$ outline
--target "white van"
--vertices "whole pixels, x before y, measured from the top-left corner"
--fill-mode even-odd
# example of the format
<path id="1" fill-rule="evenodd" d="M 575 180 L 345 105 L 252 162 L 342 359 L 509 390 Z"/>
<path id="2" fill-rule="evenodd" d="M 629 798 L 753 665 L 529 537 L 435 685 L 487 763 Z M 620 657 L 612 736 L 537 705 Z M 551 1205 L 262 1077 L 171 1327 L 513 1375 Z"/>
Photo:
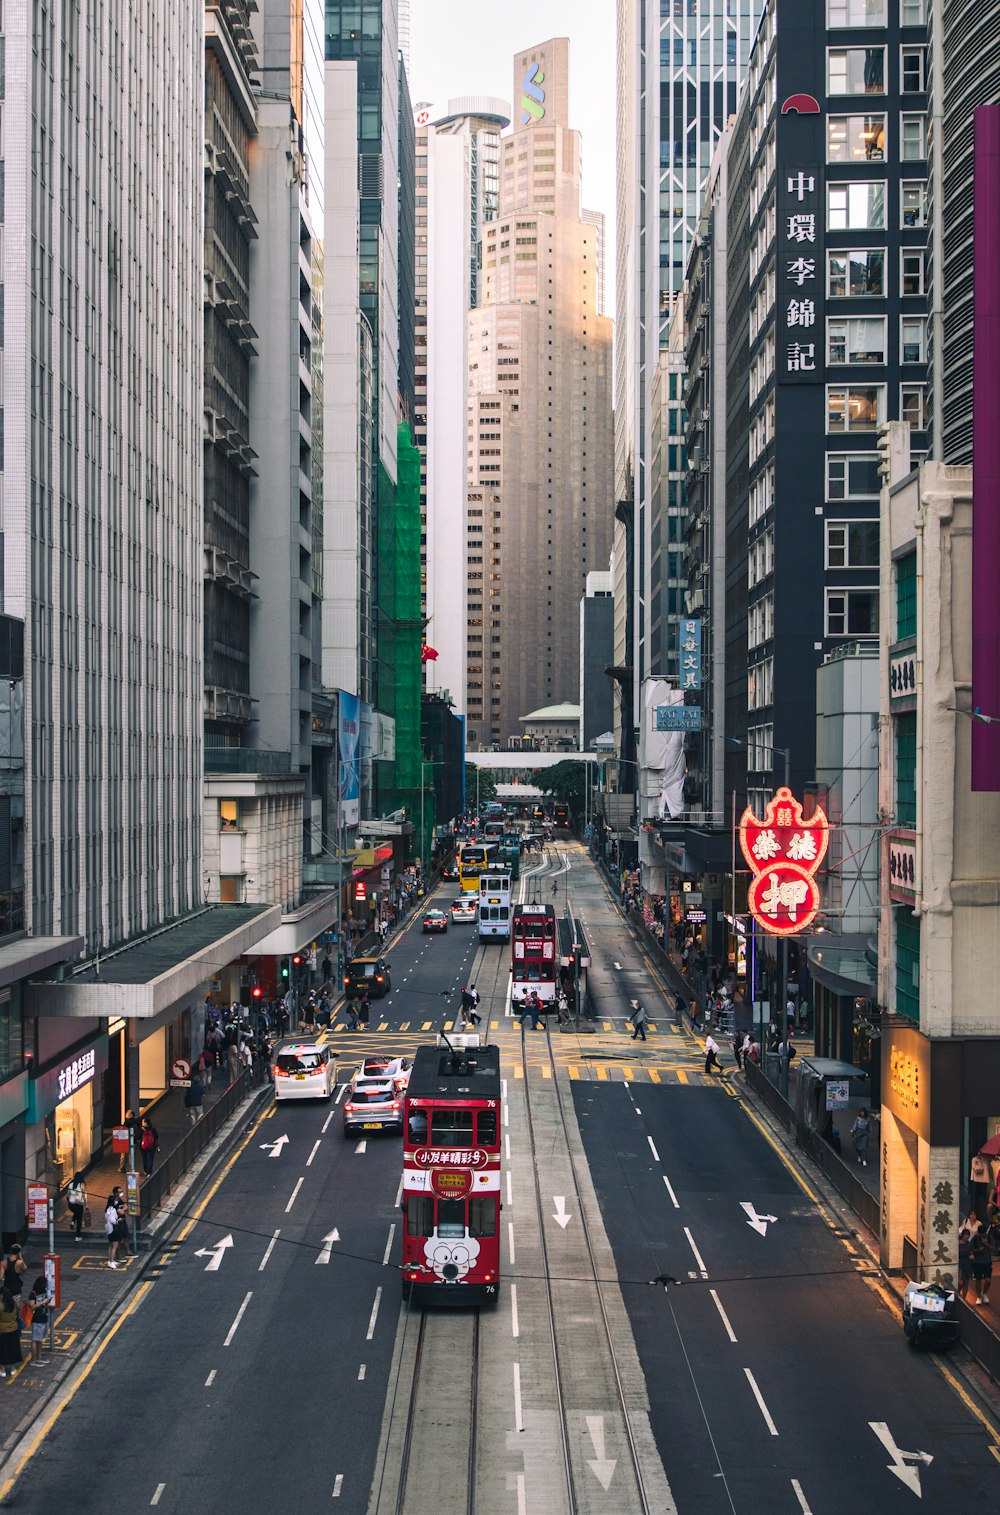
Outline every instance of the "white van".
<path id="1" fill-rule="evenodd" d="M 336 1082 L 336 1053 L 316 1038 L 288 1038 L 277 1043 L 271 1055 L 275 1099 L 313 1098 L 330 1099 Z"/>

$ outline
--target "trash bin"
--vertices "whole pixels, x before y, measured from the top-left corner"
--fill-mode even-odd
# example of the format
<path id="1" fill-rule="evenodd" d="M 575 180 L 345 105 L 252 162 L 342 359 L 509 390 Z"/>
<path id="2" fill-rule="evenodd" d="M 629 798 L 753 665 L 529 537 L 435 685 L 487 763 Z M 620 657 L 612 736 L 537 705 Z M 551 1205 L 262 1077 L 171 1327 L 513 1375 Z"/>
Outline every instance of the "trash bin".
<path id="1" fill-rule="evenodd" d="M 954 1345 L 959 1340 L 959 1326 L 955 1293 L 938 1284 L 909 1282 L 904 1292 L 902 1312 L 902 1322 L 905 1333 L 912 1346 L 929 1348 Z"/>

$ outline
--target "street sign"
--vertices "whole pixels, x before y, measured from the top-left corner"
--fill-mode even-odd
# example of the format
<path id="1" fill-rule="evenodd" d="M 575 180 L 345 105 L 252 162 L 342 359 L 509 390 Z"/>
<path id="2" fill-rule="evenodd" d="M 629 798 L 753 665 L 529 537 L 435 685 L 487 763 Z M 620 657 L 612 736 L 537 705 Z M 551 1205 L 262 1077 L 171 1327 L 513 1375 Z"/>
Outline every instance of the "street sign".
<path id="1" fill-rule="evenodd" d="M 46 1283 L 46 1291 L 54 1309 L 58 1309 L 61 1303 L 61 1291 L 60 1258 L 57 1254 L 45 1254 L 43 1260 L 44 1275 Z"/>
<path id="2" fill-rule="evenodd" d="M 113 1127 L 113 1152 L 117 1154 L 127 1154 L 129 1151 L 129 1131 L 128 1127 L 122 1126 Z"/>
<path id="3" fill-rule="evenodd" d="M 130 1170 L 126 1175 L 127 1214 L 132 1217 L 139 1217 L 139 1184 L 138 1173 L 134 1170 Z"/>
<path id="4" fill-rule="evenodd" d="M 48 1193 L 47 1186 L 43 1184 L 29 1184 L 27 1190 L 28 1230 L 46 1230 L 48 1223 Z"/>
<path id="5" fill-rule="evenodd" d="M 825 1086 L 826 1104 L 826 1111 L 834 1111 L 846 1109 L 849 1103 L 850 1084 L 848 1079 L 828 1079 Z"/>
<path id="6" fill-rule="evenodd" d="M 169 1081 L 171 1087 L 177 1088 L 181 1087 L 185 1088 L 190 1087 L 192 1082 L 190 1078 L 171 1078 Z"/>
<path id="7" fill-rule="evenodd" d="M 173 1079 L 180 1080 L 185 1080 L 190 1078 L 191 1070 L 191 1065 L 185 1058 L 175 1058 L 171 1065 L 171 1072 Z"/>

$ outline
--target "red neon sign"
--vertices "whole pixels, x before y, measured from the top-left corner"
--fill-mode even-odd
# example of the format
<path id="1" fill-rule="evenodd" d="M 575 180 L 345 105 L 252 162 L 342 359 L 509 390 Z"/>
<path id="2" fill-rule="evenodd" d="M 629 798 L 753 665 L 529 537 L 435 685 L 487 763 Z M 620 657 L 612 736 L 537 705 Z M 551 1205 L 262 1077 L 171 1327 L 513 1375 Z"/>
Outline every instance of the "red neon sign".
<path id="1" fill-rule="evenodd" d="M 739 827 L 741 849 L 754 875 L 748 893 L 748 903 L 751 914 L 765 933 L 781 936 L 795 935 L 807 929 L 817 914 L 820 902 L 819 889 L 814 876 L 826 854 L 829 843 L 829 822 L 823 809 L 817 806 L 808 820 L 804 819 L 801 803 L 783 786 L 768 803 L 763 821 L 747 806 Z"/>

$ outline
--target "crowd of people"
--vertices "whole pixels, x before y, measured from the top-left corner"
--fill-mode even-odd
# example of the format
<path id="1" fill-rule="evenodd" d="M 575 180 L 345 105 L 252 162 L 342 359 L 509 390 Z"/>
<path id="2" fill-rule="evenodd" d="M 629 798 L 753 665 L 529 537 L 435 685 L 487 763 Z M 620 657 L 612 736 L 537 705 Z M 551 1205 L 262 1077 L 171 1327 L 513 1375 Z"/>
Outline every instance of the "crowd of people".
<path id="1" fill-rule="evenodd" d="M 22 1335 L 25 1330 L 30 1332 L 30 1359 L 33 1367 L 47 1367 L 49 1360 L 44 1355 L 45 1342 L 49 1331 L 49 1311 L 55 1305 L 43 1271 L 36 1275 L 26 1299 L 24 1295 L 25 1280 L 30 1268 L 20 1245 L 15 1242 L 4 1257 L 2 1282 L 0 1286 L 0 1378 L 14 1377 L 23 1361 Z"/>

